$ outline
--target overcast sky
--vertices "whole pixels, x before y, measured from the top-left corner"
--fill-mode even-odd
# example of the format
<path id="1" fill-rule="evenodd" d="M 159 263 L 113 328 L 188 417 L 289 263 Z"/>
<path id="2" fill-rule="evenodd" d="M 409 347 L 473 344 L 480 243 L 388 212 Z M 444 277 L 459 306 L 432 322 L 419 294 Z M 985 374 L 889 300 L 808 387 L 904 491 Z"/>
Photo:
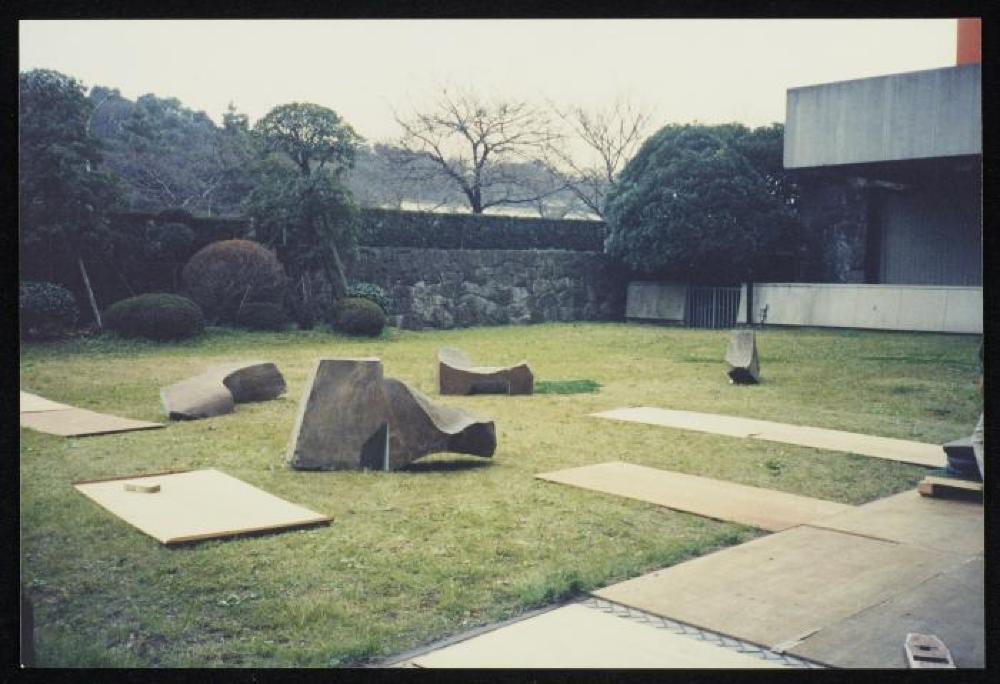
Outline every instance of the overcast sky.
<path id="1" fill-rule="evenodd" d="M 309 101 L 334 109 L 372 142 L 397 136 L 392 110 L 424 102 L 440 83 L 474 88 L 485 95 L 594 106 L 623 95 L 656 111 L 656 125 L 697 121 L 708 123 L 737 121 L 754 126 L 784 120 L 785 90 L 794 86 L 955 65 L 956 20 L 286 20 L 20 21 L 20 69 L 49 68 L 74 76 L 87 85 L 115 86 L 130 100 L 146 93 L 179 98 L 187 107 L 204 111 L 219 123 L 230 100 L 253 121 L 274 106 L 294 101 Z"/>

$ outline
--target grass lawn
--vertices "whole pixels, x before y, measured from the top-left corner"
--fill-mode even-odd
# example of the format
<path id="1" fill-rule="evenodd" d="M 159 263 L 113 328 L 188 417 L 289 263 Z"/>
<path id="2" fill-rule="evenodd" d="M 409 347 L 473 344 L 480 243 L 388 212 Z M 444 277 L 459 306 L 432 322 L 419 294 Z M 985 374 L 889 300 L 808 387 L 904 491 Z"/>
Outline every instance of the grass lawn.
<path id="1" fill-rule="evenodd" d="M 157 389 L 223 361 L 271 360 L 288 380 L 289 393 L 277 401 L 240 405 L 232 415 L 149 431 L 76 439 L 20 431 L 20 516 L 22 581 L 34 604 L 39 666 L 324 666 L 361 664 L 762 534 L 753 529 L 533 479 L 535 473 L 615 459 L 858 505 L 912 487 L 923 477 L 918 466 L 805 448 L 590 418 L 592 412 L 636 404 L 722 413 L 937 443 L 970 434 L 981 409 L 976 387 L 978 337 L 845 331 L 771 330 L 757 332 L 763 382 L 760 386 L 729 385 L 722 361 L 728 333 L 636 325 L 580 323 L 425 332 L 388 331 L 380 340 L 355 340 L 320 332 L 254 333 L 214 330 L 198 341 L 172 345 L 89 339 L 24 346 L 20 359 L 21 387 L 53 400 L 137 419 L 164 420 Z M 380 356 L 387 376 L 403 379 L 439 402 L 460 406 L 496 421 L 499 447 L 492 460 L 440 453 L 397 473 L 314 473 L 290 471 L 282 462 L 299 398 L 316 357 Z M 329 527 L 167 549 L 72 490 L 71 481 L 176 469 L 214 467 L 285 499 L 334 517 Z M 458 346 L 482 363 L 501 365 L 525 359 L 550 392 L 529 397 L 437 397 L 435 351 L 441 345 Z"/>

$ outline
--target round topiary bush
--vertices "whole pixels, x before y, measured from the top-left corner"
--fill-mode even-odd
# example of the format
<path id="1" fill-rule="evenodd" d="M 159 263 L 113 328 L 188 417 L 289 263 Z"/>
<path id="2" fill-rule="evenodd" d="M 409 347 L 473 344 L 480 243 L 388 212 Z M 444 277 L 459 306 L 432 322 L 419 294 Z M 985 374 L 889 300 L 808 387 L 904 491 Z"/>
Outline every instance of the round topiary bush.
<path id="1" fill-rule="evenodd" d="M 20 331 L 25 338 L 44 339 L 54 337 L 64 333 L 71 329 L 78 319 L 79 311 L 72 294 L 68 289 L 55 283 L 36 281 L 23 281 L 19 286 Z"/>
<path id="2" fill-rule="evenodd" d="M 263 330 L 276 331 L 281 330 L 290 322 L 288 317 L 281 305 L 270 303 L 244 303 L 237 316 L 237 324 L 241 327 L 253 330 Z"/>
<path id="3" fill-rule="evenodd" d="M 390 296 L 383 288 L 376 284 L 364 282 L 350 284 L 347 291 L 347 297 L 368 299 L 378 305 L 384 313 L 388 315 L 392 306 L 392 301 Z"/>
<path id="4" fill-rule="evenodd" d="M 194 231 L 184 223 L 153 223 L 146 228 L 143 244 L 143 249 L 146 257 L 152 259 L 163 259 L 169 261 L 181 261 L 190 253 L 196 238 Z"/>
<path id="5" fill-rule="evenodd" d="M 352 335 L 377 336 L 382 332 L 386 322 L 386 318 L 382 308 L 370 300 L 362 298 L 349 297 L 342 300 L 337 307 L 335 323 L 335 329 L 341 332 Z"/>
<path id="6" fill-rule="evenodd" d="M 139 337 L 162 341 L 183 339 L 197 336 L 204 331 L 204 318 L 201 310 L 195 302 L 183 296 L 165 293 L 149 293 L 121 300 L 109 307 L 104 316 L 105 326 L 111 331 L 123 337 Z"/>
<path id="7" fill-rule="evenodd" d="M 186 291 L 195 302 L 200 305 L 209 320 L 234 323 L 241 304 L 248 302 L 278 303 L 282 299 L 287 280 L 284 270 L 274 253 L 255 242 L 246 240 L 225 240 L 210 244 L 195 253 L 182 270 L 182 278 Z"/>

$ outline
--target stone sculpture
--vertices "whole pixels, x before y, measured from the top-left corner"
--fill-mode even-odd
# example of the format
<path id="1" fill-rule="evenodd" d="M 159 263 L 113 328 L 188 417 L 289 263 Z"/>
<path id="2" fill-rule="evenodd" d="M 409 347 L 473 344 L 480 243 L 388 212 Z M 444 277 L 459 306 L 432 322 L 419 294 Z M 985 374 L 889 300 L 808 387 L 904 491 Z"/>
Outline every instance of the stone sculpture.
<path id="1" fill-rule="evenodd" d="M 171 420 L 194 420 L 232 413 L 235 404 L 274 399 L 286 391 L 285 380 L 274 364 L 269 362 L 250 362 L 217 366 L 198 375 L 161 389 L 160 393 L 163 406 Z"/>
<path id="2" fill-rule="evenodd" d="M 759 361 L 755 340 L 755 332 L 751 330 L 735 330 L 731 332 L 725 356 L 727 371 L 731 383 L 742 384 L 757 384 L 760 378 Z"/>
<path id="3" fill-rule="evenodd" d="M 941 445 L 947 457 L 947 473 L 961 477 L 981 478 L 981 474 L 974 451 L 972 436 L 951 441 Z"/>
<path id="4" fill-rule="evenodd" d="M 396 470 L 427 454 L 445 451 L 488 457 L 493 455 L 497 443 L 493 421 L 485 421 L 461 409 L 434 404 L 424 395 L 398 380 L 384 377 L 381 362 L 376 358 L 318 360 L 301 401 L 286 458 L 291 467 L 303 470 Z"/>
<path id="5" fill-rule="evenodd" d="M 533 374 L 526 361 L 507 367 L 474 366 L 470 358 L 458 348 L 444 347 L 437 351 L 438 365 L 439 393 L 443 395 L 450 394 L 464 395 L 473 394 L 495 394 L 528 395 L 533 394 Z"/>

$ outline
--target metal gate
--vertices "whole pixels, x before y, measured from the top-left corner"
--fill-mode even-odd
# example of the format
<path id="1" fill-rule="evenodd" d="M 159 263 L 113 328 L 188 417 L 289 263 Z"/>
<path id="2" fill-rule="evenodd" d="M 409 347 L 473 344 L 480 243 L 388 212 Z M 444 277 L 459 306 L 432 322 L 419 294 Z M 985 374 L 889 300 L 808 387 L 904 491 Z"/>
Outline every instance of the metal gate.
<path id="1" fill-rule="evenodd" d="M 685 323 L 686 327 L 717 329 L 735 327 L 738 317 L 741 292 L 741 287 L 702 287 L 688 286 L 685 314 Z"/>

